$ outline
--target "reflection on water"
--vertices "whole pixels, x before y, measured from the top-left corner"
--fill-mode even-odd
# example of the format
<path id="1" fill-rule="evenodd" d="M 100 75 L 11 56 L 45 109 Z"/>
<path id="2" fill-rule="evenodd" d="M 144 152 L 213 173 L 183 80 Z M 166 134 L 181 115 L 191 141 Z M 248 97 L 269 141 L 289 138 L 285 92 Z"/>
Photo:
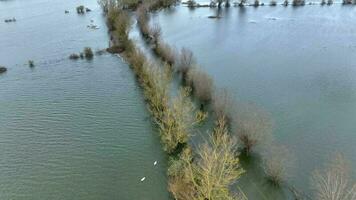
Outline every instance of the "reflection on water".
<path id="1" fill-rule="evenodd" d="M 7 73 L 0 76 L 0 199 L 28 200 L 51 199 L 105 199 L 109 200 L 116 199 L 130 200 L 135 199 L 153 199 L 162 200 L 169 199 L 167 188 L 165 155 L 161 149 L 158 136 L 152 128 L 146 108 L 142 100 L 141 91 L 137 86 L 128 66 L 115 56 L 107 55 L 97 56 L 91 61 L 82 60 L 72 61 L 68 59 L 69 54 L 81 52 L 85 46 L 90 46 L 94 50 L 107 47 L 108 41 L 107 30 L 96 0 L 82 2 L 78 1 L 46 0 L 14 0 L 10 1 L 0 1 L 0 64 L 8 68 Z M 77 15 L 74 8 L 82 3 L 94 11 L 83 15 Z M 4 23 L 2 19 L 16 16 L 16 23 Z M 101 29 L 93 30 L 86 28 L 89 23 L 96 23 Z M 27 60 L 35 60 L 36 66 L 32 69 L 27 66 Z M 139 182 L 143 176 L 147 177 L 144 182 Z M 70 14 L 65 14 L 64 10 L 69 10 Z M 157 159 L 158 165 L 152 165 Z"/>

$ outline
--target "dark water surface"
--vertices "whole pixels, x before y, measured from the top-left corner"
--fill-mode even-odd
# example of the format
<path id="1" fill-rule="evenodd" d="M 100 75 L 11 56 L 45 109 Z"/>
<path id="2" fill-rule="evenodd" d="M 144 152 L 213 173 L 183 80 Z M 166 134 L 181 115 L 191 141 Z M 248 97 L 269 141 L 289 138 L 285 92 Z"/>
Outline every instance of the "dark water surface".
<path id="1" fill-rule="evenodd" d="M 351 162 L 354 169 L 356 164 L 356 33 L 356 7 L 336 5 L 322 7 L 318 5 L 296 8 L 279 6 L 275 7 L 254 7 L 221 9 L 221 19 L 209 19 L 208 16 L 217 14 L 217 9 L 202 8 L 191 10 L 185 7 L 180 7 L 155 14 L 155 21 L 161 25 L 165 41 L 177 47 L 187 47 L 194 52 L 202 68 L 208 72 L 214 79 L 218 87 L 227 87 L 241 102 L 253 102 L 270 113 L 274 121 L 274 134 L 277 142 L 288 146 L 293 153 L 296 160 L 290 182 L 306 193 L 310 193 L 309 178 L 312 171 L 326 161 L 330 154 L 341 151 Z M 288 198 L 283 191 L 272 188 L 262 180 L 256 166 L 259 162 L 252 160 L 255 164 L 250 167 L 250 173 L 242 179 L 240 184 L 251 199 L 284 199 Z"/>
<path id="2" fill-rule="evenodd" d="M 72 53 L 81 51 L 86 45 L 95 50 L 107 47 L 108 41 L 107 31 L 99 8 L 95 0 L 86 1 L 54 0 L 13 0 L 0 2 L 0 64 L 8 68 L 7 73 L 0 75 L 0 199 L 26 200 L 55 199 L 81 199 L 160 200 L 169 199 L 166 187 L 166 159 L 160 145 L 158 136 L 152 126 L 140 91 L 128 66 L 115 56 L 107 55 L 97 56 L 91 61 L 82 60 L 70 61 L 67 57 Z M 82 4 L 94 10 L 82 16 L 76 14 L 75 7 Z M 99 26 L 99 30 L 91 30 L 86 27 L 91 21 Z M 3 19 L 16 17 L 17 22 L 5 24 Z M 31 69 L 26 64 L 30 59 L 35 61 L 35 68 Z M 153 166 L 154 160 L 158 160 L 158 166 Z M 144 182 L 139 182 L 143 176 L 147 177 Z M 64 10 L 69 10 L 70 14 L 64 14 Z"/>

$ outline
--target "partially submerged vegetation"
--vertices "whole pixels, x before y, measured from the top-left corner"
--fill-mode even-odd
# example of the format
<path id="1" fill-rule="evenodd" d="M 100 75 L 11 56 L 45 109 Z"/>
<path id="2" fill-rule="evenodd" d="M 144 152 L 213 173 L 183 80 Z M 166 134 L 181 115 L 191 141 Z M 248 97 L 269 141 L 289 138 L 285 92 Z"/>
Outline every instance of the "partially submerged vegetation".
<path id="1" fill-rule="evenodd" d="M 169 89 L 169 83 L 171 79 L 172 72 L 171 68 L 176 63 L 177 57 L 174 53 L 167 53 L 167 46 L 163 45 L 162 41 L 157 41 L 157 46 L 154 50 L 165 63 L 163 66 L 159 67 L 149 62 L 144 55 L 139 51 L 128 37 L 128 31 L 130 23 L 130 19 L 126 11 L 120 8 L 116 4 L 107 7 L 107 22 L 112 38 L 112 46 L 119 46 L 124 49 L 121 54 L 130 65 L 133 70 L 142 89 L 150 112 L 160 134 L 163 148 L 167 152 L 170 157 L 170 163 L 168 171 L 169 179 L 169 188 L 173 195 L 177 199 L 206 199 L 227 198 L 231 199 L 235 195 L 230 193 L 229 186 L 239 178 L 243 171 L 240 167 L 238 157 L 236 156 L 237 142 L 228 134 L 224 119 L 220 119 L 217 126 L 212 135 L 210 140 L 200 146 L 196 152 L 193 152 L 191 147 L 188 142 L 194 126 L 197 122 L 194 113 L 196 110 L 189 97 L 191 93 L 190 87 L 182 87 L 177 97 L 171 99 Z M 180 58 L 181 64 L 186 65 L 190 65 L 191 61 L 186 56 L 191 57 L 183 51 L 184 56 Z M 201 94 L 202 99 L 211 99 L 211 90 L 209 98 Z M 200 86 L 195 86 L 194 92 L 195 94 Z M 158 34 L 152 34 L 154 37 L 159 38 Z M 158 33 L 158 31 L 149 31 L 152 33 Z M 106 3 L 101 3 L 105 5 L 111 5 Z"/>
<path id="2" fill-rule="evenodd" d="M 16 18 L 13 17 L 12 19 L 5 19 L 4 21 L 5 23 L 16 22 Z"/>
<path id="3" fill-rule="evenodd" d="M 78 6 L 76 8 L 76 12 L 79 14 L 85 14 L 87 12 L 91 12 L 91 9 L 88 8 L 83 5 Z M 69 11 L 65 11 L 66 14 L 70 12 Z"/>
<path id="4" fill-rule="evenodd" d="M 80 58 L 80 55 L 75 53 L 71 54 L 69 57 L 69 59 L 74 60 L 76 60 Z"/>
<path id="5" fill-rule="evenodd" d="M 251 105 L 241 105 L 238 109 L 233 122 L 235 126 L 234 128 L 235 132 L 241 143 L 244 152 L 248 155 L 253 152 L 256 148 L 265 144 L 271 141 L 272 135 L 272 123 L 266 113 L 260 109 L 255 106 Z"/>
<path id="6" fill-rule="evenodd" d="M 342 155 L 339 154 L 332 157 L 329 163 L 325 165 L 324 169 L 320 170 L 316 170 L 313 174 L 311 181 L 312 188 L 314 189 L 315 193 L 314 200 L 352 200 L 356 199 L 356 184 L 351 178 L 350 169 L 351 171 L 350 165 L 345 159 Z"/>
<path id="7" fill-rule="evenodd" d="M 213 81 L 211 77 L 201 69 L 196 68 L 192 70 L 189 70 L 188 75 L 187 81 L 189 85 L 193 88 L 193 92 L 202 104 L 206 104 L 210 102 L 212 98 L 213 92 Z"/>
<path id="8" fill-rule="evenodd" d="M 267 179 L 269 182 L 276 186 L 280 186 L 285 183 L 287 182 L 288 178 L 290 178 L 292 173 L 290 169 L 292 168 L 295 163 L 288 149 L 284 146 L 276 144 L 274 144 L 270 146 L 272 147 L 267 148 L 265 152 L 263 154 L 263 169 Z"/>
<path id="9" fill-rule="evenodd" d="M 86 59 L 92 59 L 94 55 L 92 49 L 89 47 L 85 47 L 83 52 Z"/>
<path id="10" fill-rule="evenodd" d="M 191 149 L 187 148 L 180 155 L 179 159 L 172 161 L 168 170 L 169 180 L 169 189 L 176 200 L 193 200 L 216 199 L 247 199 L 242 193 L 232 194 L 228 189 L 244 172 L 240 166 L 238 157 L 236 157 L 237 144 L 235 140 L 229 136 L 227 128 L 225 124 L 224 119 L 220 119 L 217 123 L 213 133 L 208 141 L 200 145 L 196 151 L 195 158 Z"/>
<path id="11" fill-rule="evenodd" d="M 272 139 L 272 123 L 266 113 L 256 107 L 249 105 L 238 106 L 237 110 L 232 109 L 234 101 L 230 94 L 225 90 L 216 90 L 213 81 L 210 76 L 199 68 L 192 52 L 185 48 L 180 51 L 176 50 L 163 41 L 159 24 L 149 25 L 149 12 L 162 8 L 167 4 L 156 7 L 161 1 L 149 1 L 142 3 L 137 2 L 132 4 L 124 0 L 114 4 L 110 1 L 101 0 L 101 4 L 106 15 L 111 38 L 111 45 L 109 49 L 116 53 L 120 53 L 129 64 L 136 76 L 138 82 L 141 87 L 151 115 L 160 135 L 162 146 L 169 156 L 168 177 L 169 190 L 175 199 L 180 200 L 246 199 L 242 193 L 231 192 L 230 187 L 244 172 L 239 162 L 239 153 L 250 156 L 260 148 L 265 148 L 262 154 L 262 167 L 267 180 L 276 186 L 287 185 L 288 178 L 291 174 L 289 170 L 293 164 L 288 149 L 277 144 L 269 143 Z M 138 25 L 142 36 L 160 61 L 163 61 L 161 66 L 151 63 L 142 52 L 137 49 L 128 35 L 131 22 L 127 9 L 136 9 Z M 208 112 L 212 112 L 216 123 L 214 130 L 209 135 L 209 139 L 196 147 L 191 146 L 189 137 L 195 133 L 195 126 L 201 119 L 206 117 Z M 172 99 L 170 89 L 170 83 L 173 75 L 178 75 L 182 82 L 178 95 Z M 195 108 L 190 96 L 196 97 L 203 113 Z M 304 0 L 295 0 L 291 2 L 295 6 L 304 5 Z M 241 6 L 245 5 L 246 1 L 239 1 Z M 195 6 L 195 2 L 191 0 L 190 5 Z M 284 5 L 290 4 L 285 0 Z M 221 1 L 221 5 L 228 3 Z M 260 5 L 258 0 L 255 6 Z M 173 1 L 169 1 L 171 6 Z"/>
<path id="12" fill-rule="evenodd" d="M 90 47 L 86 47 L 82 50 L 84 51 L 79 53 L 80 54 L 74 53 L 72 53 L 69 57 L 69 59 L 73 60 L 82 59 L 87 58 L 85 59 L 89 60 L 93 59 L 94 55 L 94 54 L 91 48 Z"/>
<path id="13" fill-rule="evenodd" d="M 31 68 L 35 67 L 34 61 L 33 60 L 29 60 L 28 63 L 29 67 Z"/>
<path id="14" fill-rule="evenodd" d="M 81 6 L 76 7 L 76 10 L 78 14 L 84 14 L 85 12 L 85 7 L 83 5 L 79 5 Z"/>
<path id="15" fill-rule="evenodd" d="M 0 74 L 5 73 L 7 70 L 7 68 L 3 66 L 0 66 Z"/>

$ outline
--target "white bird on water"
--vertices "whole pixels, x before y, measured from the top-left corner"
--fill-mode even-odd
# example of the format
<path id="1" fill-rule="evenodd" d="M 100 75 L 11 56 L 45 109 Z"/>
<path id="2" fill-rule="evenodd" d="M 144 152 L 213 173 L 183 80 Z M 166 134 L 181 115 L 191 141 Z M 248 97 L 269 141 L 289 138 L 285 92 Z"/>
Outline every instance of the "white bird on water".
<path id="1" fill-rule="evenodd" d="M 142 179 L 141 177 L 141 182 L 143 182 L 146 178 L 147 177 L 143 177 Z"/>
<path id="2" fill-rule="evenodd" d="M 154 166 L 157 165 L 158 162 L 156 160 L 154 163 Z"/>

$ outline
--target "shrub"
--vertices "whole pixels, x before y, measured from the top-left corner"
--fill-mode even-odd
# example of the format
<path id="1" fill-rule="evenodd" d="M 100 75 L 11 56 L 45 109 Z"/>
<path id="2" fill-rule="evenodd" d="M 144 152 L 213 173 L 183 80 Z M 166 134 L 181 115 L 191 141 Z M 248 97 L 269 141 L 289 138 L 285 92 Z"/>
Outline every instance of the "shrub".
<path id="1" fill-rule="evenodd" d="M 189 136 L 194 123 L 195 123 L 195 119 L 192 113 L 194 109 L 193 103 L 189 100 L 189 88 L 185 88 L 180 91 L 178 96 L 173 100 L 172 105 L 168 107 L 164 113 L 163 117 L 161 122 L 158 122 L 160 129 L 160 133 L 162 141 L 165 151 L 171 154 L 174 152 L 177 153 L 177 148 L 181 145 L 185 145 L 188 141 Z"/>
<path id="2" fill-rule="evenodd" d="M 346 5 L 344 4 L 352 4 L 354 2 L 351 0 L 343 0 L 342 3 L 342 4 Z"/>
<path id="3" fill-rule="evenodd" d="M 231 121 L 231 110 L 233 107 L 233 99 L 226 89 L 222 89 L 224 90 L 216 90 L 214 94 L 214 96 L 212 100 L 212 108 L 217 119 L 221 119 L 223 118 L 227 121 L 228 125 Z"/>
<path id="4" fill-rule="evenodd" d="M 225 0 L 225 7 L 230 7 L 231 5 L 229 0 Z"/>
<path id="5" fill-rule="evenodd" d="M 196 1 L 194 0 L 188 0 L 187 3 L 188 7 L 192 8 L 196 6 Z"/>
<path id="6" fill-rule="evenodd" d="M 287 0 L 285 0 L 283 3 L 284 6 L 288 6 L 289 5 L 289 1 Z"/>
<path id="7" fill-rule="evenodd" d="M 176 64 L 176 68 L 177 72 L 181 74 L 183 82 L 184 82 L 187 80 L 187 76 L 189 71 L 193 66 L 195 63 L 195 59 L 193 55 L 193 52 L 188 49 L 184 48 L 182 48 L 180 53 L 179 58 Z"/>
<path id="8" fill-rule="evenodd" d="M 286 182 L 289 177 L 291 176 L 291 172 L 290 170 L 294 163 L 290 153 L 286 147 L 284 146 L 274 144 L 269 146 L 268 146 L 266 151 L 264 151 L 263 156 L 263 169 L 267 179 L 275 186 L 279 186 Z"/>
<path id="9" fill-rule="evenodd" d="M 153 49 L 157 56 L 159 56 L 162 60 L 166 62 L 171 66 L 175 64 L 176 58 L 176 54 L 174 50 L 167 44 L 161 41 L 158 41 L 156 45 L 154 47 L 154 49 Z"/>
<path id="10" fill-rule="evenodd" d="M 211 0 L 209 6 L 212 7 L 216 7 L 216 2 L 213 0 Z"/>
<path id="11" fill-rule="evenodd" d="M 311 184 L 315 192 L 315 199 L 318 200 L 354 200 L 356 197 L 356 183 L 353 182 L 350 175 L 350 165 L 343 156 L 339 154 L 333 157 L 330 162 L 326 165 L 324 169 L 314 171 L 313 176 L 312 174 Z"/>
<path id="12" fill-rule="evenodd" d="M 195 70 L 190 70 L 188 74 L 188 83 L 193 89 L 193 93 L 198 99 L 202 104 L 208 103 L 211 100 L 213 91 L 213 81 L 211 77 L 206 73 L 204 71 L 197 69 L 193 69 Z"/>
<path id="13" fill-rule="evenodd" d="M 3 66 L 0 66 L 0 74 L 5 73 L 7 70 L 7 68 Z"/>
<path id="14" fill-rule="evenodd" d="M 76 10 L 78 14 L 84 14 L 85 12 L 85 7 L 82 5 L 81 5 L 77 7 Z"/>
<path id="15" fill-rule="evenodd" d="M 248 155 L 257 147 L 267 142 L 271 139 L 272 133 L 272 123 L 266 113 L 259 109 L 255 106 L 249 105 L 240 105 L 235 116 L 234 121 L 235 131 L 243 148 L 243 151 Z"/>
<path id="16" fill-rule="evenodd" d="M 270 6 L 276 6 L 277 4 L 278 3 L 274 0 L 273 0 L 270 2 Z"/>
<path id="17" fill-rule="evenodd" d="M 112 5 L 111 3 L 113 2 L 109 0 L 98 0 L 98 4 L 100 5 L 103 10 L 103 11 L 106 15 L 108 13 L 109 7 L 113 6 Z"/>
<path id="18" fill-rule="evenodd" d="M 214 134 L 203 144 L 198 146 L 196 153 L 197 157 L 193 160 L 191 156 L 181 158 L 182 163 L 179 166 L 179 173 L 170 174 L 169 189 L 172 193 L 175 199 L 190 200 L 213 199 L 246 199 L 242 196 L 238 196 L 234 198 L 230 193 L 229 188 L 244 172 L 240 166 L 238 157 L 236 157 L 236 153 L 237 145 L 236 141 L 231 138 L 228 133 L 226 128 L 223 123 L 222 126 L 217 126 L 214 131 Z"/>
<path id="19" fill-rule="evenodd" d="M 74 53 L 70 55 L 69 58 L 70 59 L 75 60 L 80 58 L 80 56 L 78 54 Z"/>
<path id="20" fill-rule="evenodd" d="M 122 46 L 114 45 L 116 46 L 112 46 L 106 49 L 106 51 L 113 54 L 121 53 L 126 49 Z"/>
<path id="21" fill-rule="evenodd" d="M 145 39 L 149 38 L 150 30 L 149 31 L 148 18 L 148 8 L 146 6 L 142 5 L 137 9 L 137 20 L 141 33 Z"/>
<path id="22" fill-rule="evenodd" d="M 243 7 L 244 7 L 245 3 L 246 5 L 246 0 L 240 0 L 240 3 L 239 1 L 238 6 Z"/>
<path id="23" fill-rule="evenodd" d="M 33 68 L 35 65 L 33 60 L 29 60 L 28 63 L 29 67 Z"/>
<path id="24" fill-rule="evenodd" d="M 85 47 L 84 50 L 84 55 L 86 59 L 92 59 L 94 55 L 92 49 L 89 47 Z"/>
<path id="25" fill-rule="evenodd" d="M 328 0 L 327 3 L 327 5 L 332 5 L 333 4 L 333 0 Z"/>
<path id="26" fill-rule="evenodd" d="M 293 6 L 304 6 L 305 4 L 305 0 L 293 0 L 292 3 Z"/>
<path id="27" fill-rule="evenodd" d="M 322 0 L 321 3 L 321 5 L 325 5 L 326 4 L 326 0 Z"/>
<path id="28" fill-rule="evenodd" d="M 149 34 L 153 43 L 154 43 L 156 46 L 160 38 L 161 34 L 161 29 L 159 25 L 157 24 L 153 25 L 153 26 L 149 28 Z"/>
<path id="29" fill-rule="evenodd" d="M 256 7 L 258 7 L 260 4 L 259 0 L 255 0 L 253 5 Z"/>

